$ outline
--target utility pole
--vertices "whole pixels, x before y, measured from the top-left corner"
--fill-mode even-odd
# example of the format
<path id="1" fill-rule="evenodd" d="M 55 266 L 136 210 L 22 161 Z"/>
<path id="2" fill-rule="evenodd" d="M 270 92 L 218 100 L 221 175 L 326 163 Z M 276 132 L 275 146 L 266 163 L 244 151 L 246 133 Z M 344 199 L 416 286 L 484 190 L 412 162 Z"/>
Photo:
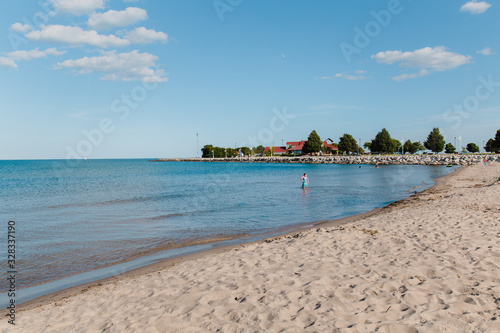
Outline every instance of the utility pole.
<path id="1" fill-rule="evenodd" d="M 199 158 L 199 148 L 198 137 L 198 133 L 196 133 L 197 139 L 197 152 L 196 157 Z"/>

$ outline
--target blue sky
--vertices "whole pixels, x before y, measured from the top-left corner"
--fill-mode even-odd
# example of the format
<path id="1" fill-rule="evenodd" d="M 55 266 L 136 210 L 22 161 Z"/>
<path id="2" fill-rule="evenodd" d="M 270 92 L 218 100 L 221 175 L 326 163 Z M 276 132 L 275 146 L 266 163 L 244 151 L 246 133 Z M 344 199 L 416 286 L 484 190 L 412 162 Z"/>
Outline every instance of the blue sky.
<path id="1" fill-rule="evenodd" d="M 438 126 L 448 143 L 462 137 L 462 146 L 472 141 L 481 146 L 500 129 L 499 6 L 491 1 L 359 1 L 209 0 L 205 1 L 97 0 L 47 0 L 2 3 L 0 15 L 0 138 L 0 159 L 187 157 L 197 155 L 197 134 L 200 148 L 205 144 L 231 147 L 279 144 L 305 139 L 314 128 L 323 139 L 331 138 L 335 141 L 346 132 L 363 142 L 371 140 L 384 126 L 397 139 L 424 141 L 431 129 Z"/>

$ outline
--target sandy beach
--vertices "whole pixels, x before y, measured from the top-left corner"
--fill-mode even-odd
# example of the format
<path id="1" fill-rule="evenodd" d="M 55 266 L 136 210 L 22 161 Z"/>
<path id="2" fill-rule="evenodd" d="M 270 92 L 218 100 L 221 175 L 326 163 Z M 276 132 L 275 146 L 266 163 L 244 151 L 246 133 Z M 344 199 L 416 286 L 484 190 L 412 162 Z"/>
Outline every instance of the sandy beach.
<path id="1" fill-rule="evenodd" d="M 331 223 L 254 243 L 201 254 L 190 258 L 173 260 L 147 268 L 140 272 L 102 281 L 39 299 L 17 309 L 15 326 L 10 325 L 3 309 L 0 331 L 5 332 L 338 332 L 500 332 L 500 162 L 487 165 L 466 166 L 443 178 L 432 188 L 342 225 Z"/>

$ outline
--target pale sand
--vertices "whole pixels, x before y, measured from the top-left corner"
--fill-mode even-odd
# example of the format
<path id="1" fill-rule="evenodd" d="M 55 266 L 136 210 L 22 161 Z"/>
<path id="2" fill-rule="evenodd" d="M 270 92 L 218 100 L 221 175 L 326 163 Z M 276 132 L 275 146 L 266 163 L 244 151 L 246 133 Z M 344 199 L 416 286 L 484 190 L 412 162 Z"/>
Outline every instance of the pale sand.
<path id="1" fill-rule="evenodd" d="M 171 267 L 135 276 L 127 276 L 76 292 L 72 296 L 17 312 L 16 328 L 8 324 L 4 316 L 0 323 L 0 330 L 4 332 L 278 332 L 482 332 L 500 332 L 500 183 L 500 162 L 487 167 L 480 165 L 463 168 L 441 181 L 441 185 L 387 207 L 368 217 L 343 226 L 325 226 L 295 233 L 178 263 Z"/>

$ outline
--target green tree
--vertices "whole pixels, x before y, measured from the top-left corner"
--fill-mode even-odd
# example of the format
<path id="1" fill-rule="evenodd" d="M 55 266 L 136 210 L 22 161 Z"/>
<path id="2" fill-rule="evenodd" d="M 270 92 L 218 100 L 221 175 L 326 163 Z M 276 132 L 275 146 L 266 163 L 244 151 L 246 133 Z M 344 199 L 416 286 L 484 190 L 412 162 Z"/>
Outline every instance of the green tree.
<path id="1" fill-rule="evenodd" d="M 315 130 L 313 130 L 310 134 L 307 141 L 305 143 L 303 147 L 302 152 L 304 155 L 306 154 L 319 152 L 321 149 L 323 144 L 319 136 Z"/>
<path id="2" fill-rule="evenodd" d="M 384 128 L 375 136 L 377 137 L 371 141 L 370 150 L 371 152 L 388 153 L 394 153 L 394 152 L 397 148 L 394 141 L 391 137 L 388 131 Z"/>
<path id="3" fill-rule="evenodd" d="M 216 158 L 224 158 L 226 155 L 226 150 L 228 149 L 221 147 L 213 147 L 215 148 L 214 150 L 215 154 L 214 154 Z M 229 154 L 226 156 L 230 156 Z"/>
<path id="4" fill-rule="evenodd" d="M 430 133 L 427 138 L 427 139 L 424 143 L 425 148 L 429 149 L 430 150 L 435 153 L 439 153 L 439 152 L 443 151 L 445 143 L 444 137 L 440 134 L 439 129 L 440 128 L 434 128 Z"/>
<path id="5" fill-rule="evenodd" d="M 426 149 L 424 145 L 419 141 L 415 141 L 417 142 L 413 142 L 413 143 L 417 149 L 417 151 L 422 151 Z"/>
<path id="6" fill-rule="evenodd" d="M 456 152 L 456 148 L 450 143 L 447 143 L 445 146 L 445 153 L 448 154 L 452 154 Z"/>
<path id="7" fill-rule="evenodd" d="M 393 138 L 392 140 L 393 140 L 394 151 L 399 152 L 401 152 L 401 148 L 402 146 L 400 141 L 396 139 Z"/>
<path id="8" fill-rule="evenodd" d="M 499 151 L 500 149 L 500 129 L 498 130 L 497 130 L 494 140 L 493 140 L 495 151 Z"/>
<path id="9" fill-rule="evenodd" d="M 409 153 L 414 154 L 416 151 L 417 150 L 413 151 L 415 147 L 411 141 L 412 140 L 407 140 L 403 145 L 403 153 Z"/>
<path id="10" fill-rule="evenodd" d="M 352 135 L 346 133 L 341 137 L 340 137 L 338 146 L 339 150 L 339 151 L 351 153 L 357 153 L 358 151 L 358 146 L 357 142 Z"/>
<path id="11" fill-rule="evenodd" d="M 371 152 L 371 141 L 369 142 L 365 142 L 363 145 L 363 147 L 370 150 Z"/>
<path id="12" fill-rule="evenodd" d="M 247 156 L 250 155 L 251 151 L 249 147 L 239 147 L 235 149 L 236 153 L 238 153 L 240 149 L 241 150 L 243 154 Z M 229 154 L 228 155 L 229 157 Z"/>
<path id="13" fill-rule="evenodd" d="M 258 146 L 253 149 L 255 154 L 262 154 L 264 151 L 265 147 L 261 145 Z"/>
<path id="14" fill-rule="evenodd" d="M 404 150 L 404 153 L 408 153 L 413 154 L 417 153 L 420 150 L 425 150 L 425 149 L 419 141 L 415 142 L 412 143 L 411 140 L 407 140 L 404 144 L 403 146 Z"/>
<path id="15" fill-rule="evenodd" d="M 494 152 L 496 151 L 494 141 L 491 137 L 487 142 L 485 147 L 484 148 L 486 152 Z"/>
<path id="16" fill-rule="evenodd" d="M 471 153 L 478 153 L 480 151 L 478 146 L 474 143 L 468 143 L 466 147 L 467 151 Z"/>
<path id="17" fill-rule="evenodd" d="M 202 158 L 213 158 L 211 157 L 220 158 L 224 158 L 227 153 L 227 157 L 230 157 L 237 154 L 237 153 L 238 152 L 231 148 L 216 147 L 212 145 L 206 145 L 201 149 L 202 151 Z"/>
<path id="18" fill-rule="evenodd" d="M 405 151 L 407 151 L 412 154 L 414 154 L 418 152 L 418 151 L 425 150 L 425 148 L 420 141 L 416 141 L 412 143 L 411 144 L 411 145 L 407 145 L 405 142 Z M 408 148 L 406 147 L 408 146 Z"/>
<path id="19" fill-rule="evenodd" d="M 202 153 L 202 158 L 207 158 L 212 157 L 212 152 L 213 146 L 211 145 L 206 145 L 201 149 Z"/>

